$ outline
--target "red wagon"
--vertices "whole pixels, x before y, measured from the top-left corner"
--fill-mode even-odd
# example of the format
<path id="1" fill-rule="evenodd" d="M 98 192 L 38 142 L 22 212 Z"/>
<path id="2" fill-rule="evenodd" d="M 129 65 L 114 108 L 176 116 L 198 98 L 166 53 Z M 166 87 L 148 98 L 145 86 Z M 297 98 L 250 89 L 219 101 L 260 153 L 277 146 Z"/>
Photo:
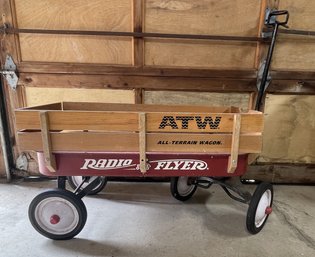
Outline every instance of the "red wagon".
<path id="1" fill-rule="evenodd" d="M 238 177 L 246 172 L 249 153 L 260 153 L 262 144 L 263 114 L 257 111 L 241 112 L 238 108 L 225 107 L 174 106 L 83 103 L 65 102 L 16 110 L 16 125 L 18 129 L 18 141 L 21 150 L 37 151 L 41 174 L 58 177 L 58 189 L 50 190 L 36 196 L 30 205 L 29 216 L 31 223 L 38 232 L 49 238 L 56 239 L 69 239 L 78 234 L 85 225 L 87 214 L 82 198 L 88 194 L 95 194 L 104 188 L 107 177 L 123 176 L 142 177 L 171 177 L 171 193 L 177 199 L 183 201 L 188 200 L 194 193 L 198 187 L 208 188 L 214 183 L 219 184 L 231 198 L 249 205 L 246 224 L 249 232 L 255 234 L 262 229 L 271 211 L 273 196 L 272 185 L 265 183 L 259 184 L 253 196 L 231 182 L 231 177 Z M 74 190 L 70 192 L 64 188 L 67 177 Z"/>

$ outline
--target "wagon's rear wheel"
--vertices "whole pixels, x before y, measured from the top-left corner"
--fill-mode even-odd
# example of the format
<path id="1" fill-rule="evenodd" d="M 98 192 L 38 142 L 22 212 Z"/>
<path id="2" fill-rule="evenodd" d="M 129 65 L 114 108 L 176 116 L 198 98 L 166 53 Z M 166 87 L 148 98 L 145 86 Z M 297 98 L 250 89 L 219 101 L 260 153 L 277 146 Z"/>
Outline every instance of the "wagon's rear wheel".
<path id="1" fill-rule="evenodd" d="M 55 240 L 65 240 L 70 239 L 77 235 L 83 228 L 86 222 L 87 216 L 86 208 L 81 199 L 71 192 L 60 189 L 53 190 L 47 191 L 36 196 L 32 201 L 29 207 L 29 219 L 34 228 L 41 234 L 48 238 Z"/>
<path id="2" fill-rule="evenodd" d="M 183 177 L 172 177 L 171 180 L 171 184 L 170 186 L 171 192 L 174 198 L 181 201 L 186 201 L 192 197 L 195 192 L 197 188 L 197 185 L 193 183 L 195 179 L 196 178 L 189 177 L 185 177 L 181 176 Z"/>
<path id="3" fill-rule="evenodd" d="M 81 188 L 83 189 L 84 188 L 88 185 L 90 180 L 93 177 L 75 176 L 68 176 L 67 179 L 70 186 L 73 190 L 77 189 L 78 186 L 81 185 L 82 181 L 86 178 L 86 180 L 83 184 Z M 104 189 L 107 183 L 107 178 L 105 177 L 100 177 L 100 183 L 87 194 L 90 195 L 95 195 Z"/>
<path id="4" fill-rule="evenodd" d="M 273 188 L 271 184 L 263 182 L 264 183 L 259 184 L 256 189 L 253 195 L 249 205 L 246 222 L 247 230 L 252 234 L 256 234 L 260 232 L 264 226 L 269 216 L 272 211 L 273 193 Z"/>

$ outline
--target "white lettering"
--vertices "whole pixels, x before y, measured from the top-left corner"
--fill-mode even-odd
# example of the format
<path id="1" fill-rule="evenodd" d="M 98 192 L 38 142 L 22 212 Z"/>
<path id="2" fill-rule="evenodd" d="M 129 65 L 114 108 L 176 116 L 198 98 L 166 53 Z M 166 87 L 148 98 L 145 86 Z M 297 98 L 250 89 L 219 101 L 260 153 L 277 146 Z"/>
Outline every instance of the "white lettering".
<path id="1" fill-rule="evenodd" d="M 96 164 L 95 167 L 96 168 L 105 168 L 105 166 L 107 162 L 107 160 L 105 159 L 99 159 Z"/>
<path id="2" fill-rule="evenodd" d="M 96 160 L 94 159 L 85 159 L 85 163 L 84 164 L 81 168 L 82 169 L 86 169 L 90 168 L 91 165 L 92 167 L 96 164 Z"/>
<path id="3" fill-rule="evenodd" d="M 157 165 L 155 169 L 156 170 L 161 170 L 159 169 L 163 168 L 163 166 L 167 163 L 163 161 L 159 161 L 158 160 Z"/>
<path id="4" fill-rule="evenodd" d="M 182 170 L 190 170 L 191 169 L 190 164 L 194 163 L 190 161 L 185 161 L 183 167 L 182 165 Z"/>
<path id="5" fill-rule="evenodd" d="M 173 161 L 173 162 L 175 165 L 174 170 L 179 170 L 180 165 L 184 162 L 180 161 Z"/>

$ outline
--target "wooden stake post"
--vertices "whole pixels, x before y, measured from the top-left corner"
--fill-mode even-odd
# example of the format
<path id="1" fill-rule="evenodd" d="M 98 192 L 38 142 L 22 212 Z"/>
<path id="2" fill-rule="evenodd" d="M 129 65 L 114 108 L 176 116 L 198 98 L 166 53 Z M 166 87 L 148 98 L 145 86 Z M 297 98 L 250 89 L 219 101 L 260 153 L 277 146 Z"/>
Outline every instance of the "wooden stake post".
<path id="1" fill-rule="evenodd" d="M 144 113 L 139 113 L 139 146 L 140 166 L 140 170 L 142 174 L 146 173 L 147 169 L 146 164 L 146 114 Z"/>
<path id="2" fill-rule="evenodd" d="M 239 114 L 235 114 L 234 117 L 233 129 L 232 136 L 231 150 L 231 154 L 229 158 L 228 165 L 228 173 L 234 173 L 237 167 L 239 150 L 240 135 L 241 127 L 241 115 Z"/>
<path id="3" fill-rule="evenodd" d="M 51 172 L 56 172 L 56 161 L 54 156 L 52 153 L 52 147 L 50 134 L 49 129 L 49 119 L 48 114 L 46 111 L 42 111 L 41 113 L 40 111 L 40 118 L 41 134 L 42 138 L 43 150 L 46 166 Z"/>

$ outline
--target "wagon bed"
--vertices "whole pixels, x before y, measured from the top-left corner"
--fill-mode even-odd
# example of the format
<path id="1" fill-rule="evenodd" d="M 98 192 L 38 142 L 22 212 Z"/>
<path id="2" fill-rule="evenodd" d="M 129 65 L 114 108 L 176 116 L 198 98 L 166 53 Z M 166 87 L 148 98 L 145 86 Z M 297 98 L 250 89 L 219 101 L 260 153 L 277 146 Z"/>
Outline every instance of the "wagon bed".
<path id="1" fill-rule="evenodd" d="M 80 103 L 62 102 L 53 104 L 21 109 L 16 110 L 16 124 L 18 131 L 18 142 L 20 150 L 32 150 L 38 153 L 41 174 L 49 175 L 88 175 L 111 176 L 190 176 L 194 175 L 203 176 L 239 176 L 246 171 L 248 153 L 260 153 L 262 144 L 263 114 L 257 111 L 240 112 L 239 108 L 231 107 L 212 107 L 190 106 L 116 104 Z"/>

